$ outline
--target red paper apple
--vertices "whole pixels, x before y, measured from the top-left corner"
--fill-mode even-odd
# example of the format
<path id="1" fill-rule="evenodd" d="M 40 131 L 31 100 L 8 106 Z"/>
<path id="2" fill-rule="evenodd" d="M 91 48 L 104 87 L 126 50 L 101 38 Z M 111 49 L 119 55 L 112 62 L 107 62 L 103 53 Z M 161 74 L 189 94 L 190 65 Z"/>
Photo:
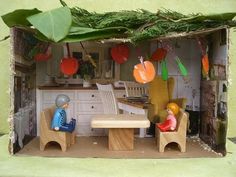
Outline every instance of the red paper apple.
<path id="1" fill-rule="evenodd" d="M 75 74 L 78 70 L 79 66 L 77 59 L 76 59 L 72 57 L 67 57 L 65 58 L 64 58 L 61 60 L 60 67 L 62 73 L 66 75 L 71 75 Z"/>
<path id="2" fill-rule="evenodd" d="M 129 49 L 127 45 L 123 44 L 119 44 L 117 45 L 111 49 L 111 53 L 112 59 L 118 63 L 119 64 L 121 64 L 125 62 L 125 60 L 126 62 L 129 56 Z"/>
<path id="3" fill-rule="evenodd" d="M 68 43 L 66 44 L 67 48 L 68 57 L 65 57 L 61 60 L 60 67 L 61 72 L 66 75 L 71 75 L 75 74 L 78 70 L 79 66 L 78 60 L 75 58 L 70 56 L 70 52 L 69 45 Z"/>
<path id="4" fill-rule="evenodd" d="M 152 54 L 151 59 L 153 61 L 159 61 L 163 60 L 166 56 L 167 52 L 167 50 L 163 48 L 157 48 L 155 52 Z"/>

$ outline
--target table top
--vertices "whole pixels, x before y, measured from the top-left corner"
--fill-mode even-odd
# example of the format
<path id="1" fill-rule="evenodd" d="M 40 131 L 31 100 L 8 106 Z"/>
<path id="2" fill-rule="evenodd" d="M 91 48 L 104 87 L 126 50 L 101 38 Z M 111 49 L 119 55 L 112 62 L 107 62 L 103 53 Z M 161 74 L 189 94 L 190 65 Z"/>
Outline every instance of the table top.
<path id="1" fill-rule="evenodd" d="M 150 123 L 146 116 L 142 115 L 120 114 L 108 114 L 104 115 L 97 115 L 92 119 L 91 123 L 91 127 L 96 128 L 146 128 L 150 126 Z"/>
<path id="2" fill-rule="evenodd" d="M 150 105 L 153 105 L 150 103 L 146 103 L 135 101 L 131 101 L 125 98 L 117 98 L 117 101 L 120 103 L 126 104 L 132 106 L 143 109 L 148 109 Z"/>

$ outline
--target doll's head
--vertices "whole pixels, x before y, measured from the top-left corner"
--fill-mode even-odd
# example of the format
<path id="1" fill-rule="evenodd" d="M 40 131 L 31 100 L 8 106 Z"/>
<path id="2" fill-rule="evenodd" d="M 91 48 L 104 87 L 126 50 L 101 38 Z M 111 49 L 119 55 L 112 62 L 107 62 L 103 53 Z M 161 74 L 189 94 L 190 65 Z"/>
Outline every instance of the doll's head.
<path id="1" fill-rule="evenodd" d="M 70 98 L 66 95 L 62 94 L 58 94 L 60 95 L 57 95 L 55 102 L 56 106 L 59 108 L 64 108 L 64 109 L 68 107 L 70 100 Z"/>
<path id="2" fill-rule="evenodd" d="M 167 110 L 168 114 L 170 114 L 177 115 L 179 112 L 179 106 L 175 103 L 168 103 L 167 106 Z"/>

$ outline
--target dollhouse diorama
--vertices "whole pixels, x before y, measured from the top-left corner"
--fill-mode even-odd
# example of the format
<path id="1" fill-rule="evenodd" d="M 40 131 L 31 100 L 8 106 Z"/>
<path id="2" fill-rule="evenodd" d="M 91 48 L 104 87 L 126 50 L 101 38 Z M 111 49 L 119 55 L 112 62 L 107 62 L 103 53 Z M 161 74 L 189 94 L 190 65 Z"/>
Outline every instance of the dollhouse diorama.
<path id="1" fill-rule="evenodd" d="M 134 43 L 120 28 L 119 32 L 123 34 L 108 35 L 103 37 L 95 38 L 94 31 L 87 32 L 83 40 L 45 40 L 45 32 L 38 30 L 43 34 L 35 35 L 35 29 L 11 26 L 11 49 L 13 70 L 12 85 L 12 107 L 11 122 L 12 134 L 10 152 L 16 154 L 67 157 L 97 157 L 120 158 L 169 158 L 192 157 L 218 157 L 226 154 L 227 110 L 228 69 L 229 65 L 228 50 L 229 45 L 228 38 L 228 27 L 224 24 L 204 29 L 159 35 Z M 52 123 L 59 108 L 65 112 L 59 114 L 59 127 L 53 127 Z M 73 129 L 68 128 L 73 124 Z M 31 24 L 35 25 L 30 18 Z M 69 121 L 75 120 L 74 124 Z"/>

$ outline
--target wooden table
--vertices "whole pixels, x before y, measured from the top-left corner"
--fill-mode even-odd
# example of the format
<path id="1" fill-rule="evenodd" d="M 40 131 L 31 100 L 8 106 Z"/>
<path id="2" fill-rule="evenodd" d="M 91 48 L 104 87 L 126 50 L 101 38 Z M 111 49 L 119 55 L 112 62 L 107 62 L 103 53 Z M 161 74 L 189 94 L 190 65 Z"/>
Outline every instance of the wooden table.
<path id="1" fill-rule="evenodd" d="M 112 115 L 106 114 L 108 115 L 98 115 L 93 118 L 91 122 L 91 127 L 94 128 L 107 128 L 109 129 L 108 140 L 108 144 L 109 150 L 133 150 L 134 146 L 134 128 L 146 128 L 150 126 L 150 122 L 149 121 L 144 115 L 118 114 L 110 114 Z"/>
<path id="2" fill-rule="evenodd" d="M 152 104 L 139 102 L 135 101 L 135 102 L 130 101 L 125 98 L 117 98 L 118 103 L 118 107 L 119 109 L 127 112 L 131 114 L 144 115 L 146 116 L 144 117 L 148 117 L 148 113 L 149 109 L 152 109 Z M 140 128 L 139 137 L 143 138 L 144 137 L 146 136 L 146 129 L 142 128 Z"/>

